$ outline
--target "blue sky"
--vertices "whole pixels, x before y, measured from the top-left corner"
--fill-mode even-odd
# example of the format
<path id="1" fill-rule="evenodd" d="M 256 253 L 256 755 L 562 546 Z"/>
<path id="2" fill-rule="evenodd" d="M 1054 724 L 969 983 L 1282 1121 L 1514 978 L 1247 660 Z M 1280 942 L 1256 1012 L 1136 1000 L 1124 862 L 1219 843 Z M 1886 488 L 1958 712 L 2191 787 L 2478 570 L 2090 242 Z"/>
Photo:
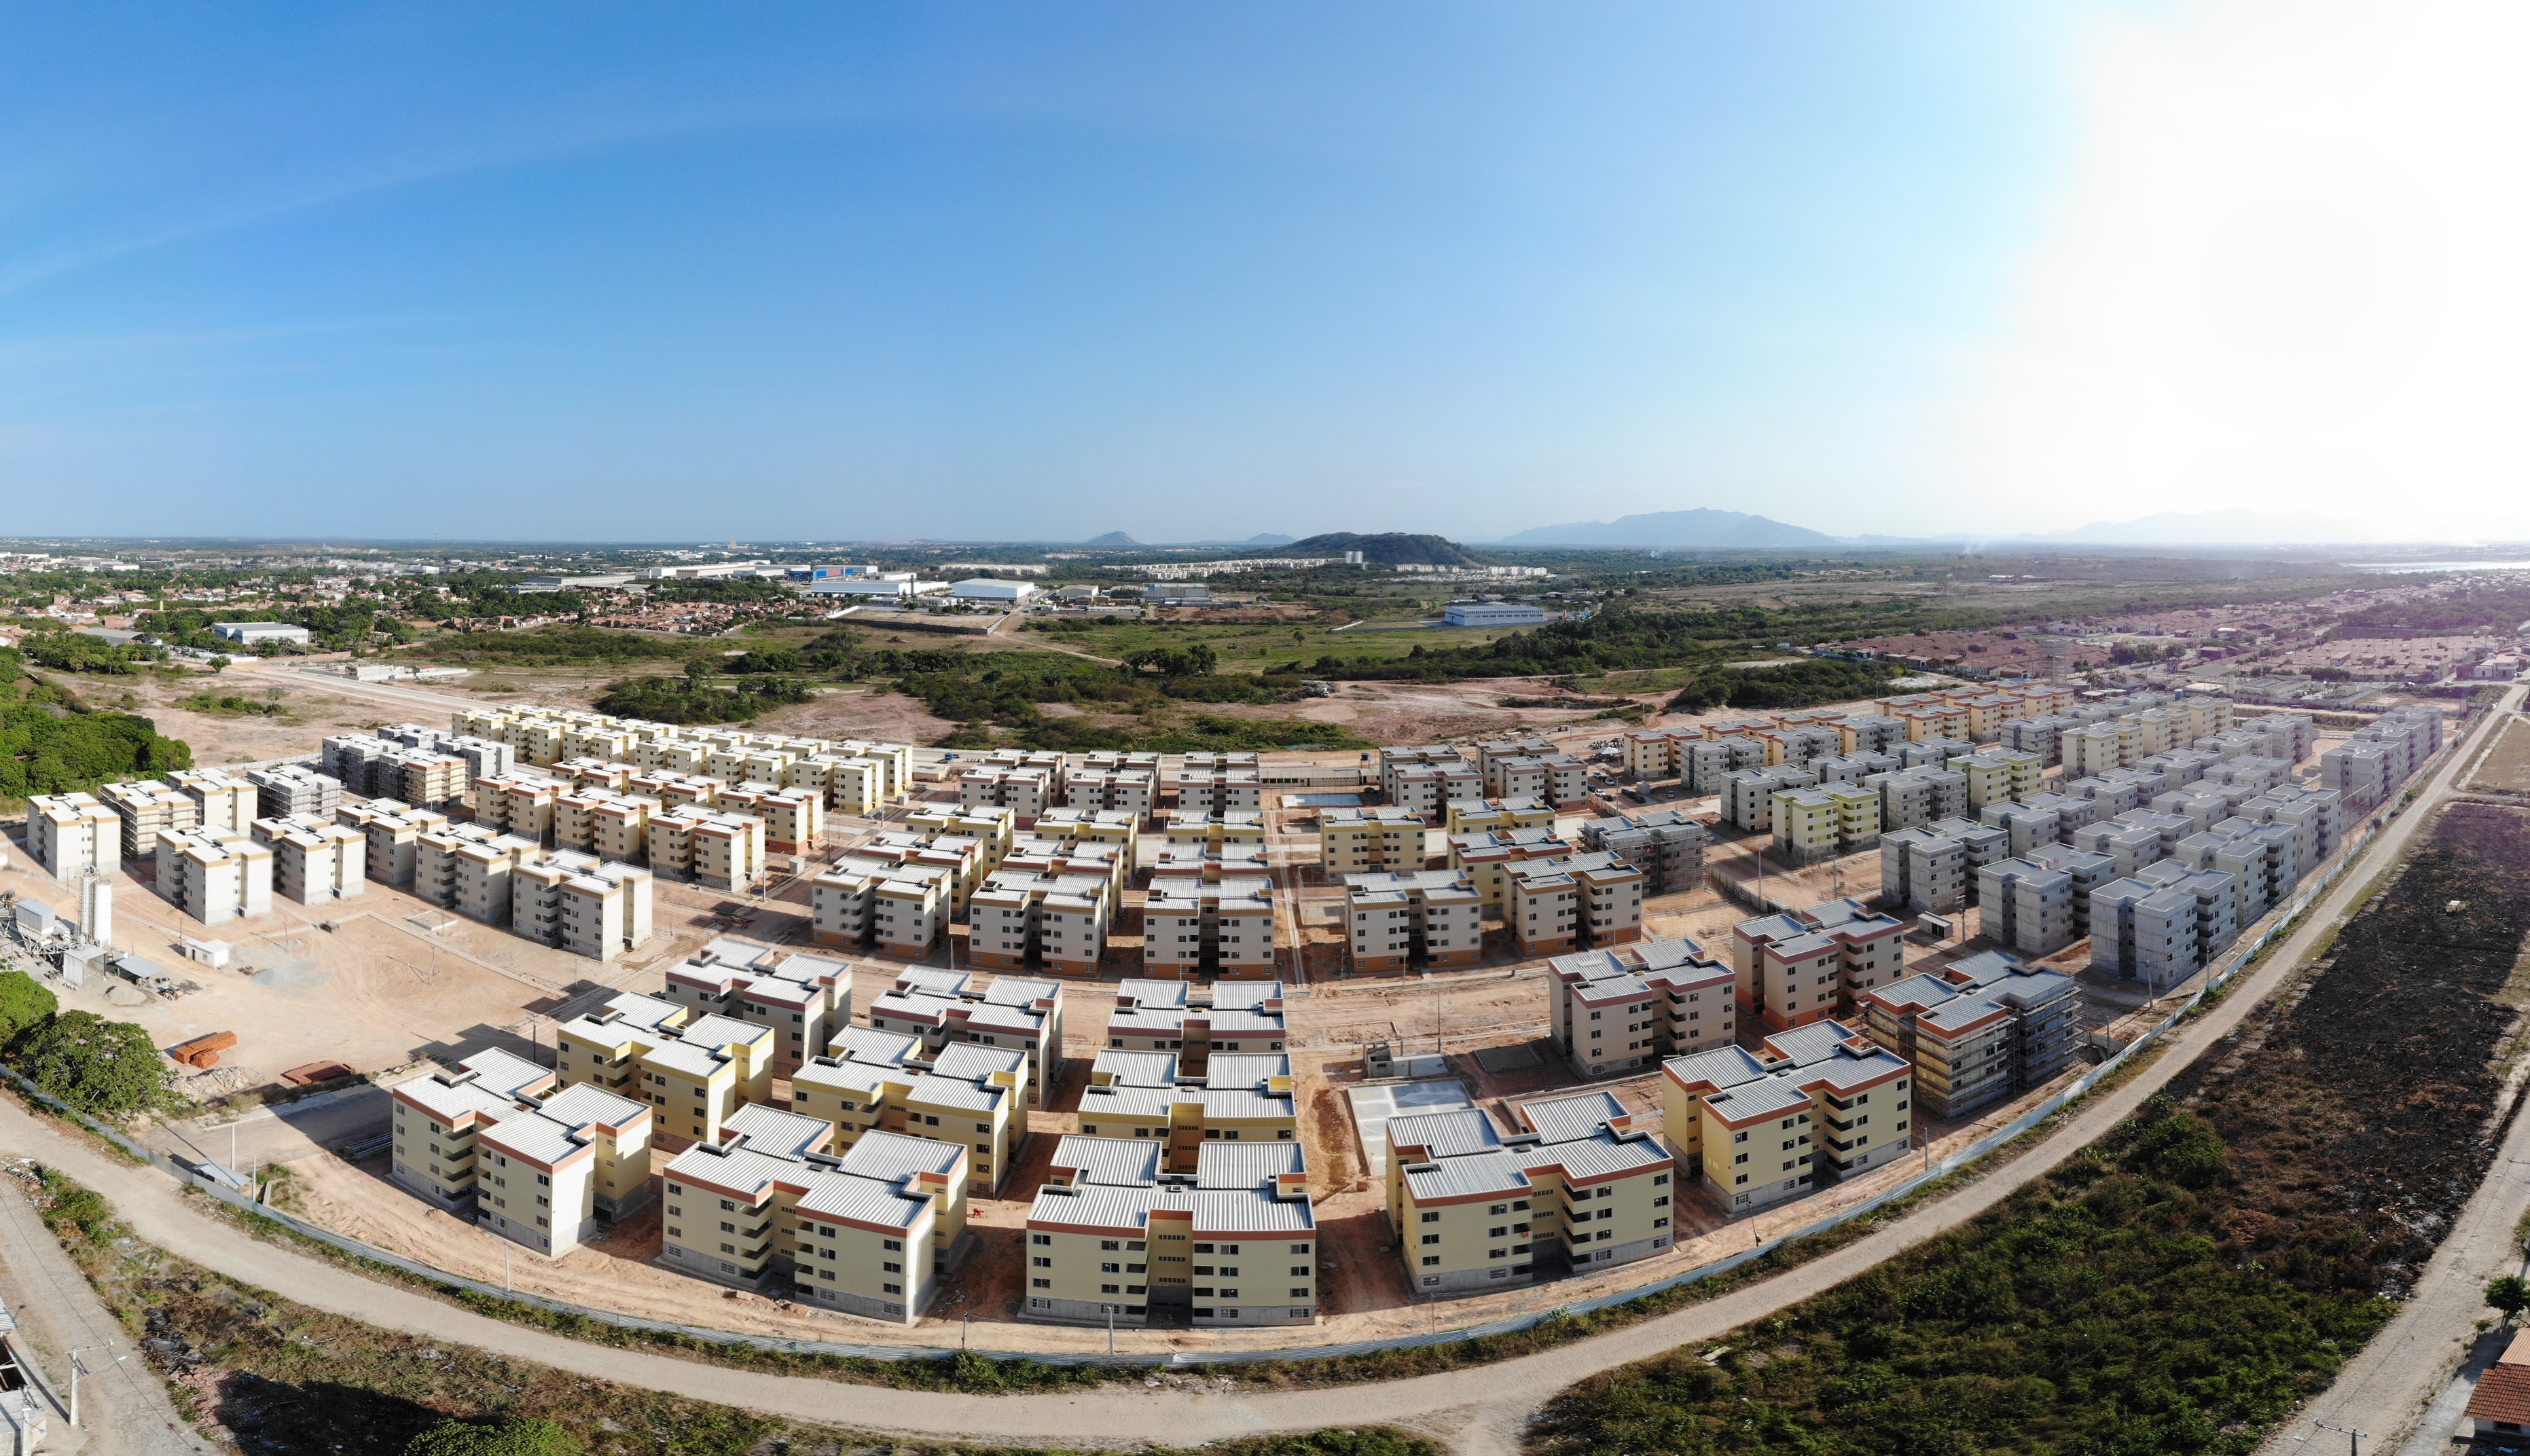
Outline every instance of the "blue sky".
<path id="1" fill-rule="evenodd" d="M 1749 510 L 1837 532 L 1942 530 L 2002 487 L 1964 485 L 1956 423 L 2082 179 L 2102 27 L 2156 23 L 2160 8 L 1870 2 L 1818 6 L 1294 5 L 58 7 L 13 15 L 0 91 L 0 531 L 655 539 L 1238 537 L 1261 531 L 1421 529 L 1473 540 L 1549 522 L 1697 506 Z M 2026 530 L 2134 513 L 2084 500 L 2031 504 L 2008 524 Z"/>

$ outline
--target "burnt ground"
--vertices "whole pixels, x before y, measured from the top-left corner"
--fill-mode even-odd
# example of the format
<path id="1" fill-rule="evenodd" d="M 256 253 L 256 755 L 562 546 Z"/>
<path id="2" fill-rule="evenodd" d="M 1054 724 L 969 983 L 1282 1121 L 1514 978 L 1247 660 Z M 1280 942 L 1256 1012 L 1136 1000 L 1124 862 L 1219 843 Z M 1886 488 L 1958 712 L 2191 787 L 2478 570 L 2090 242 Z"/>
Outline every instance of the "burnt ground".
<path id="1" fill-rule="evenodd" d="M 2398 878 L 2350 922 L 2297 996 L 2281 1001 L 2172 1083 L 2172 1095 L 2213 1125 L 2228 1147 L 2237 1182 L 2222 1227 L 2243 1255 L 2279 1265 L 2287 1278 L 2306 1287 L 2363 1288 L 2401 1298 L 2485 1174 L 2498 1142 L 2494 1114 L 2502 1092 L 2501 1054 L 2518 1015 L 2519 990 L 2513 983 L 2530 918 L 2530 814 L 2465 801 L 2449 807 Z"/>

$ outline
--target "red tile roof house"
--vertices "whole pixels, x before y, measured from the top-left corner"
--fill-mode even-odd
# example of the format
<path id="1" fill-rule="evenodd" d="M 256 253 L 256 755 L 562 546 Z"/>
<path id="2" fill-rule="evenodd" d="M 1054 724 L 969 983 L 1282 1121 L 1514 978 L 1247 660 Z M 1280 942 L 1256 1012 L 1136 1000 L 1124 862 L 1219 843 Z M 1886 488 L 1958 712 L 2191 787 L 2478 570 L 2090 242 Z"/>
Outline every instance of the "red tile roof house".
<path id="1" fill-rule="evenodd" d="M 2480 1377 L 2465 1411 L 2477 1438 L 2506 1445 L 2530 1444 L 2530 1330 L 2517 1334 L 2504 1352 Z"/>

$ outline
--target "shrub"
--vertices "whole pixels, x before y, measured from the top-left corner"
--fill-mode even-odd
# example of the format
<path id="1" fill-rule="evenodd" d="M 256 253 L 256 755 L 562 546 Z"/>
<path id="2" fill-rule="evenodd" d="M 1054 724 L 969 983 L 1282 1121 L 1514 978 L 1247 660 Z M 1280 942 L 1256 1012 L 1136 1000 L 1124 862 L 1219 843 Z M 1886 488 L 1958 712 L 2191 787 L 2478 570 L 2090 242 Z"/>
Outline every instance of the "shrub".
<path id="1" fill-rule="evenodd" d="M 451 1419 L 417 1432 L 405 1446 L 405 1456 L 579 1456 L 586 1448 L 580 1438 L 555 1422 L 534 1419 L 509 1418 L 487 1423 Z"/>

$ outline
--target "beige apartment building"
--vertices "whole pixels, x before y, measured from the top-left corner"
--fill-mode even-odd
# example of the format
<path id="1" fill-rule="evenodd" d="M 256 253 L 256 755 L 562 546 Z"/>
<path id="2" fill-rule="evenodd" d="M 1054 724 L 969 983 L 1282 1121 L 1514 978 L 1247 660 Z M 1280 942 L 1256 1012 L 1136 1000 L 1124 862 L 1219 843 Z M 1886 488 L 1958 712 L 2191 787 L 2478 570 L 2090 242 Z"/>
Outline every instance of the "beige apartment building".
<path id="1" fill-rule="evenodd" d="M 1980 811 L 1989 804 L 2020 799 L 2039 791 L 2046 764 L 2039 754 L 2006 749 L 1986 749 L 1975 754 L 1950 758 L 1947 769 L 1964 775 L 1970 812 Z"/>
<path id="2" fill-rule="evenodd" d="M 1098 1055 L 1080 1105 L 1080 1130 L 1084 1135 L 1150 1143 L 1160 1149 L 1162 1172 L 1193 1174 L 1201 1149 L 1214 1144 L 1292 1143 L 1297 1141 L 1294 1082 L 1288 1053 L 1215 1052 L 1208 1056 L 1205 1076 L 1181 1076 L 1182 1053 L 1144 1051 L 1108 1051 Z"/>
<path id="3" fill-rule="evenodd" d="M 967 901 L 969 959 L 980 968 L 1016 970 L 1035 964 L 1059 974 L 1091 976 L 1097 973 L 1120 893 L 1116 884 L 1121 863 L 1110 850 L 1075 868 L 1070 855 L 1032 855 L 1024 866 L 1008 859 Z"/>
<path id="4" fill-rule="evenodd" d="M 1683 1163 L 1701 1170 L 1704 1188 L 1717 1206 L 1733 1215 L 1762 1210 L 1810 1191 L 1821 1168 L 1842 1175 L 1878 1165 L 1905 1153 L 1910 1145 L 1912 1069 L 1905 1060 L 1831 1019 L 1769 1036 L 1759 1055 L 1734 1046 L 1672 1059 L 1663 1065 L 1664 1115 L 1669 1137 Z"/>
<path id="5" fill-rule="evenodd" d="M 732 782 L 751 779 L 823 793 L 828 810 L 865 816 L 903 798 L 912 783 L 910 745 L 751 732 L 720 728 L 688 728 L 610 718 L 604 715 L 537 708 L 476 708 L 452 715 L 454 733 L 509 746 L 518 760 L 540 768 L 584 760 L 629 764 L 651 775 L 713 776 Z M 661 796 L 627 780 L 621 787 Z M 672 802 L 696 802 L 695 797 L 678 797 Z"/>
<path id="6" fill-rule="evenodd" d="M 650 870 L 566 849 L 514 864 L 509 879 L 512 898 L 509 924 L 514 934 L 578 954 L 605 961 L 647 944 L 653 932 L 653 882 Z"/>
<path id="7" fill-rule="evenodd" d="M 195 799 L 154 780 L 104 783 L 96 791 L 96 797 L 119 818 L 120 857 L 135 860 L 154 852 L 158 834 L 168 831 L 180 832 L 199 826 L 199 804 Z"/>
<path id="8" fill-rule="evenodd" d="M 257 815 L 259 795 L 255 785 L 217 769 L 190 769 L 171 772 L 166 781 L 179 792 L 193 800 L 195 826 L 223 831 L 244 832 Z M 155 852 L 152 838 L 141 852 Z"/>
<path id="9" fill-rule="evenodd" d="M 655 1135 L 664 1147 L 682 1147 L 694 1142 L 717 1143 L 728 1118 L 743 1105 L 771 1101 L 774 1029 L 716 1014 L 688 1019 L 688 1009 L 663 1000 L 627 993 L 611 998 L 605 1007 L 557 1028 L 557 1075 L 568 1085 L 593 1085 L 649 1104 L 656 1112 Z"/>
<path id="10" fill-rule="evenodd" d="M 1484 773 L 1479 762 L 1466 758 L 1461 750 L 1449 744 L 1382 749 L 1380 764 L 1381 787 L 1391 806 L 1411 810 L 1430 824 L 1445 823 L 1448 805 L 1458 800 L 1480 800 L 1486 797 Z"/>
<path id="11" fill-rule="evenodd" d="M 411 1190 L 463 1219 L 473 1221 L 478 1192 L 478 1134 L 486 1127 L 515 1114 L 556 1087 L 557 1073 L 495 1048 L 468 1057 L 454 1070 L 442 1069 L 394 1086 L 389 1090 L 394 1105 L 391 1123 L 393 1176 Z"/>
<path id="12" fill-rule="evenodd" d="M 1507 834 L 1529 829 L 1554 829 L 1557 816 L 1556 806 L 1544 799 L 1535 797 L 1500 797 L 1478 800 L 1458 800 L 1448 805 L 1445 816 L 1445 833 L 1452 837 L 1463 834 Z"/>
<path id="13" fill-rule="evenodd" d="M 1417 958 L 1430 967 L 1479 964 L 1483 957 L 1484 896 L 1465 870 L 1348 875 L 1345 909 L 1350 967 L 1355 974 L 1402 973 Z"/>
<path id="14" fill-rule="evenodd" d="M 1214 883 L 1187 876 L 1154 877 L 1144 908 L 1143 975 L 1152 977 L 1185 979 L 1207 973 L 1230 979 L 1272 980 L 1280 973 L 1276 912 L 1269 879 L 1260 875 L 1226 875 Z"/>
<path id="15" fill-rule="evenodd" d="M 437 811 L 413 808 L 398 800 L 374 799 L 358 804 L 345 804 L 336 811 L 336 823 L 360 833 L 364 838 L 363 871 L 371 879 L 397 889 L 413 890 L 419 863 L 419 837 L 426 833 L 446 833 L 450 825 L 447 816 Z"/>
<path id="16" fill-rule="evenodd" d="M 1196 1328 L 1307 1323 L 1317 1316 L 1318 1244 L 1303 1154 L 1297 1144 L 1204 1144 L 1192 1176 L 1162 1173 L 1154 1144 L 1073 1134 L 1061 1142 L 1026 1220 L 1028 1289 L 1021 1319 L 1062 1323 L 1157 1322 L 1182 1311 Z"/>
<path id="17" fill-rule="evenodd" d="M 966 1178 L 962 1150 L 940 1142 L 874 1134 L 838 1159 L 800 1148 L 798 1133 L 767 1127 L 765 1132 L 688 1150 L 667 1165 L 663 1178 L 661 1267 L 741 1288 L 767 1289 L 787 1278 L 794 1296 L 830 1310 L 908 1325 L 919 1319 L 936 1294 L 938 1278 L 963 1252 Z"/>
<path id="18" fill-rule="evenodd" d="M 274 888 L 287 898 L 305 904 L 327 903 L 363 893 L 367 878 L 366 865 L 367 837 L 360 830 L 312 815 L 253 820 L 249 827 L 251 839 L 272 852 Z"/>
<path id="19" fill-rule="evenodd" d="M 750 815 L 763 821 L 764 847 L 776 852 L 795 853 L 815 848 L 824 828 L 825 801 L 822 796 L 805 787 L 785 787 L 756 781 L 746 781 L 722 793 L 718 807 L 727 812 Z"/>
<path id="20" fill-rule="evenodd" d="M 28 846 L 31 857 L 58 881 L 72 881 L 86 873 L 111 874 L 120 869 L 121 819 L 93 795 L 82 791 L 51 795 L 33 795 L 28 798 Z"/>
<path id="21" fill-rule="evenodd" d="M 666 973 L 661 998 L 695 1017 L 718 1014 L 770 1029 L 774 1034 L 770 1069 L 773 1077 L 788 1077 L 812 1056 L 821 1054 L 852 1017 L 852 987 L 850 963 L 828 957 L 795 952 L 719 937 Z"/>
<path id="22" fill-rule="evenodd" d="M 1741 1020 L 1779 1031 L 1841 1015 L 1857 1014 L 1865 995 L 1903 977 L 1903 940 L 1906 924 L 1886 913 L 1867 910 L 1858 899 L 1843 897 L 1795 911 L 1741 920 L 1733 929 L 1732 961 Z"/>
<path id="23" fill-rule="evenodd" d="M 827 1055 L 815 1057 L 792 1074 L 794 1109 L 834 1124 L 837 1146 L 850 1149 L 873 1132 L 949 1142 L 969 1153 L 968 1170 L 976 1186 L 997 1191 L 1013 1170 L 1027 1133 L 1028 1057 L 1021 1049 L 954 1043 L 918 1061 L 919 1038 L 856 1027 L 838 1037 Z"/>
<path id="24" fill-rule="evenodd" d="M 759 882 L 765 874 L 766 823 L 761 817 L 710 809 L 691 804 L 673 806 L 649 821 L 648 833 L 650 868 L 708 888 L 728 891 L 741 891 Z"/>
<path id="25" fill-rule="evenodd" d="M 1447 838 L 1449 869 L 1463 872 L 1494 913 L 1504 913 L 1513 869 L 1536 862 L 1562 859 L 1573 854 L 1573 847 L 1550 826 L 1450 834 Z"/>
<path id="26" fill-rule="evenodd" d="M 241 834 L 197 829 L 161 832 L 156 846 L 156 888 L 160 895 L 196 920 L 208 926 L 270 913 L 275 858 L 270 850 Z"/>
<path id="27" fill-rule="evenodd" d="M 1418 1299 L 1471 1294 L 1527 1284 L 1549 1274 L 1589 1272 L 1656 1254 L 1675 1243 L 1676 1159 L 1610 1093 L 1586 1093 L 1520 1105 L 1521 1130 L 1506 1137 L 1482 1108 L 1395 1116 L 1387 1123 L 1387 1208 L 1412 1292 Z"/>
<path id="28" fill-rule="evenodd" d="M 1020 1051 L 1026 1058 L 1023 1102 L 1042 1107 L 1045 1092 L 1061 1083 L 1068 1065 L 1064 1049 L 1064 986 L 1056 981 L 1002 974 L 986 983 L 966 972 L 913 966 L 901 975 L 892 989 L 873 1000 L 868 1016 L 872 1028 L 916 1037 L 926 1056 L 935 1058 L 953 1044 Z"/>
<path id="29" fill-rule="evenodd" d="M 1213 1055 L 1282 1053 L 1288 1051 L 1282 987 L 1279 982 L 1220 981 L 1206 988 L 1190 988 L 1186 982 L 1143 979 L 1120 982 L 1116 1007 L 1109 1016 L 1107 1042 L 1109 1050 L 1178 1054 L 1182 1077 L 1207 1078 Z M 1198 1003 L 1187 993 L 1199 989 L 1209 998 Z"/>
<path id="30" fill-rule="evenodd" d="M 1666 1057 L 1733 1044 L 1736 1021 L 1735 974 L 1732 966 L 1707 958 L 1695 942 L 1681 939 L 1646 942 L 1560 956 L 1549 963 L 1550 1036 L 1577 1074 L 1587 1078 L 1640 1074 Z"/>
<path id="31" fill-rule="evenodd" d="M 1589 946 L 1621 944 L 1641 939 L 1645 875 L 1641 870 L 1615 853 L 1595 852 L 1507 866 L 1504 916 L 1515 946 L 1523 957 L 1551 956 Z"/>

